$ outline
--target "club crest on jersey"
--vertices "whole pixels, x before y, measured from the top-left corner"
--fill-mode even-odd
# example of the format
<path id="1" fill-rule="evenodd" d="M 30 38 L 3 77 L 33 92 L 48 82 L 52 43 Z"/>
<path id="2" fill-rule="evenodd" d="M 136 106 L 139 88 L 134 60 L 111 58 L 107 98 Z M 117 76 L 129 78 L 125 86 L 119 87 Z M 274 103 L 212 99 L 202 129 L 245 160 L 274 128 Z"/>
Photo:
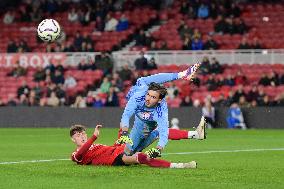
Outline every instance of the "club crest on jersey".
<path id="1" fill-rule="evenodd" d="M 148 112 L 143 112 L 142 114 L 142 118 L 146 120 L 149 120 L 151 116 L 152 115 Z"/>

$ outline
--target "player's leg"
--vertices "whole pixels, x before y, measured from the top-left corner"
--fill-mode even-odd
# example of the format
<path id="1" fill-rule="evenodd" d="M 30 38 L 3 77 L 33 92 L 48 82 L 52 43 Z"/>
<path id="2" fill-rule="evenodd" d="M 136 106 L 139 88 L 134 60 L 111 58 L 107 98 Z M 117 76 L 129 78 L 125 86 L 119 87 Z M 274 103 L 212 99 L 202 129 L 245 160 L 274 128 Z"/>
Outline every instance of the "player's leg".
<path id="1" fill-rule="evenodd" d="M 154 130 L 142 141 L 141 142 L 138 146 L 135 151 L 137 152 L 141 152 L 142 150 L 146 148 L 154 142 L 154 141 L 158 139 L 159 135 L 158 131 L 156 130 Z"/>
<path id="2" fill-rule="evenodd" d="M 173 129 L 169 129 L 169 137 L 167 137 L 171 140 L 189 139 L 197 139 L 201 140 L 206 138 L 206 131 L 205 133 L 206 126 L 206 122 L 204 117 L 202 117 L 199 124 L 196 129 L 197 130 L 192 131 L 182 130 Z"/>
<path id="3" fill-rule="evenodd" d="M 146 154 L 142 153 L 136 153 L 135 155 L 129 156 L 123 155 L 122 157 L 122 161 L 126 164 L 128 165 L 133 164 L 143 164 L 147 165 L 151 167 L 166 168 L 195 168 L 197 167 L 197 163 L 194 161 L 192 161 L 188 163 L 172 163 L 168 161 L 160 159 L 153 159 L 149 158 Z"/>
<path id="4" fill-rule="evenodd" d="M 139 118 L 135 117 L 134 125 L 131 131 L 129 136 L 133 142 L 133 145 L 127 144 L 126 143 L 125 149 L 124 151 L 126 155 L 131 155 L 135 152 L 134 151 L 143 139 L 144 138 L 143 133 L 144 124 Z"/>

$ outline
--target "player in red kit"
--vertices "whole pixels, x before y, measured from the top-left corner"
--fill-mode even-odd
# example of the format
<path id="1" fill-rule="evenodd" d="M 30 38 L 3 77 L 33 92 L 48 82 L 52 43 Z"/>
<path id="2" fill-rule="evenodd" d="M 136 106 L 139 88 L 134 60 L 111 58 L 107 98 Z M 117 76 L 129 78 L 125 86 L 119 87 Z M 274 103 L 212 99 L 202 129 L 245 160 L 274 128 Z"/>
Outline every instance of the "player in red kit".
<path id="1" fill-rule="evenodd" d="M 93 134 L 91 138 L 87 139 L 86 128 L 81 125 L 73 125 L 70 129 L 70 135 L 72 140 L 76 145 L 76 150 L 72 154 L 71 159 L 78 164 L 83 165 L 105 165 L 112 166 L 121 165 L 140 164 L 144 164 L 152 167 L 171 168 L 196 168 L 197 165 L 195 161 L 192 161 L 188 163 L 173 163 L 160 159 L 153 159 L 149 158 L 146 154 L 139 152 L 131 156 L 124 155 L 124 149 L 125 145 L 117 145 L 109 146 L 101 144 L 93 144 L 94 142 L 99 136 L 101 125 L 97 125 Z"/>

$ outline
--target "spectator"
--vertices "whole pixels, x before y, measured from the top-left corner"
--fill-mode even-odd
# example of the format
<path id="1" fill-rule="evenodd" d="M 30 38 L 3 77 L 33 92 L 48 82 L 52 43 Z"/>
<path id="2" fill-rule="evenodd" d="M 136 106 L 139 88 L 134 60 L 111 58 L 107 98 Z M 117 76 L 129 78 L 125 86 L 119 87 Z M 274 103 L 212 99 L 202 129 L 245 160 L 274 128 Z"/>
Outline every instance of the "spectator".
<path id="1" fill-rule="evenodd" d="M 230 8 L 229 13 L 235 17 L 239 17 L 241 15 L 241 11 L 239 7 L 236 3 L 232 3 Z"/>
<path id="2" fill-rule="evenodd" d="M 27 7 L 25 6 L 21 6 L 19 11 L 20 17 L 20 21 L 23 22 L 31 22 L 31 18 L 29 12 L 28 14 Z"/>
<path id="3" fill-rule="evenodd" d="M 28 99 L 26 95 L 25 94 L 21 94 L 21 97 L 20 95 L 18 106 L 28 106 Z"/>
<path id="4" fill-rule="evenodd" d="M 201 4 L 198 9 L 198 13 L 197 14 L 199 18 L 203 18 L 204 19 L 208 17 L 209 15 L 209 7 L 206 5 L 202 3 Z"/>
<path id="5" fill-rule="evenodd" d="M 51 77 L 52 82 L 56 84 L 64 84 L 65 80 L 63 75 L 62 72 L 61 72 L 58 70 L 56 70 L 54 75 L 55 76 Z"/>
<path id="6" fill-rule="evenodd" d="M 201 39 L 201 33 L 200 32 L 196 27 L 193 32 L 192 37 L 193 41 L 195 39 Z"/>
<path id="7" fill-rule="evenodd" d="M 79 50 L 81 47 L 83 40 L 83 38 L 79 31 L 77 31 L 75 35 L 74 44 L 73 44 L 76 50 Z"/>
<path id="8" fill-rule="evenodd" d="M 136 41 L 136 46 L 146 46 L 146 36 L 143 30 L 142 29 L 138 32 L 140 33 L 138 34 L 134 37 Z"/>
<path id="9" fill-rule="evenodd" d="M 226 18 L 226 25 L 224 33 L 227 33 L 232 35 L 236 33 L 237 33 L 237 29 L 233 22 L 232 18 Z"/>
<path id="10" fill-rule="evenodd" d="M 268 77 L 269 81 L 269 85 L 272 86 L 278 86 L 279 84 L 278 75 L 273 72 L 271 72 Z"/>
<path id="11" fill-rule="evenodd" d="M 95 30 L 98 31 L 103 32 L 105 27 L 105 23 L 100 16 L 97 16 L 96 19 L 96 23 Z"/>
<path id="12" fill-rule="evenodd" d="M 259 86 L 258 91 L 259 94 L 257 100 L 257 104 L 261 104 L 264 100 L 265 94 L 263 88 L 260 88 Z"/>
<path id="13" fill-rule="evenodd" d="M 260 85 L 266 86 L 270 85 L 270 80 L 267 75 L 268 74 L 262 74 L 262 75 L 259 82 Z"/>
<path id="14" fill-rule="evenodd" d="M 182 22 L 179 28 L 178 27 L 179 34 L 183 40 L 186 36 L 189 37 L 193 35 L 193 31 L 188 25 L 183 22 Z"/>
<path id="15" fill-rule="evenodd" d="M 117 94 L 114 87 L 110 87 L 107 98 L 106 103 L 105 105 L 108 106 L 112 107 L 116 107 L 119 106 L 119 102 Z"/>
<path id="16" fill-rule="evenodd" d="M 148 64 L 147 65 L 147 70 L 154 70 L 158 68 L 156 62 L 155 63 L 155 58 L 153 57 L 152 56 Z"/>
<path id="17" fill-rule="evenodd" d="M 87 65 L 86 59 L 82 58 L 84 59 L 81 59 L 80 63 L 78 64 L 77 69 L 80 70 L 84 71 L 90 69 L 90 65 L 88 63 Z"/>
<path id="18" fill-rule="evenodd" d="M 232 75 L 229 74 L 229 76 L 228 74 L 225 80 L 225 85 L 228 86 L 235 86 L 235 80 L 232 76 Z"/>
<path id="19" fill-rule="evenodd" d="M 68 21 L 73 22 L 77 22 L 79 20 L 79 16 L 74 7 L 73 9 L 72 7 L 71 12 L 68 13 Z"/>
<path id="20" fill-rule="evenodd" d="M 8 100 L 6 105 L 9 106 L 17 106 L 17 103 L 13 94 L 8 94 Z"/>
<path id="21" fill-rule="evenodd" d="M 121 16 L 118 23 L 116 30 L 119 31 L 123 31 L 127 30 L 129 26 L 129 22 L 126 16 L 125 15 L 124 13 L 122 16 L 121 14 Z"/>
<path id="22" fill-rule="evenodd" d="M 207 126 L 209 129 L 214 128 L 216 127 L 215 116 L 215 109 L 212 105 L 210 100 L 208 99 L 206 99 L 205 102 L 205 104 L 202 108 L 202 116 L 204 116 L 207 123 Z"/>
<path id="23" fill-rule="evenodd" d="M 168 85 L 167 89 L 168 95 L 167 94 L 168 98 L 172 99 L 176 98 L 179 92 L 178 89 L 173 82 L 169 82 Z"/>
<path id="24" fill-rule="evenodd" d="M 29 94 L 30 88 L 27 84 L 28 83 L 24 80 L 23 80 L 21 85 L 22 86 L 18 88 L 17 93 L 18 99 L 22 94 L 27 95 Z"/>
<path id="25" fill-rule="evenodd" d="M 204 45 L 204 50 L 214 50 L 218 49 L 218 44 L 214 41 L 216 40 L 213 40 L 211 35 L 207 35 L 207 40 Z"/>
<path id="26" fill-rule="evenodd" d="M 255 86 L 253 86 L 251 90 L 248 92 L 247 97 L 248 102 L 256 101 L 258 98 L 259 94 L 257 90 L 257 87 Z"/>
<path id="27" fill-rule="evenodd" d="M 203 44 L 201 39 L 195 38 L 194 37 L 192 44 L 192 50 L 202 50 L 203 48 Z"/>
<path id="28" fill-rule="evenodd" d="M 244 118 L 242 112 L 237 103 L 233 103 L 230 107 L 230 109 L 228 111 L 228 115 L 226 121 L 227 119 L 228 128 L 238 128 L 245 129 L 247 128 L 245 123 L 244 122 Z"/>
<path id="29" fill-rule="evenodd" d="M 240 107 L 242 108 L 246 108 L 250 106 L 250 105 L 247 101 L 245 96 L 243 94 L 241 97 L 240 95 L 239 101 L 240 102 L 238 102 Z"/>
<path id="30" fill-rule="evenodd" d="M 118 20 L 110 15 L 111 14 L 107 14 L 106 19 L 104 31 L 116 31 L 116 28 L 118 24 Z"/>
<path id="31" fill-rule="evenodd" d="M 237 73 L 236 77 L 235 78 L 235 85 L 245 85 L 247 80 L 246 76 L 244 76 L 242 72 L 239 70 Z"/>
<path id="32" fill-rule="evenodd" d="M 18 48 L 18 47 L 14 40 L 10 40 L 8 43 L 7 48 L 7 52 L 9 53 L 13 53 L 17 52 Z"/>
<path id="33" fill-rule="evenodd" d="M 263 48 L 259 41 L 257 37 L 255 37 L 254 36 L 253 41 L 251 45 L 251 48 L 254 49 L 263 49 Z"/>
<path id="34" fill-rule="evenodd" d="M 121 91 L 122 91 L 124 86 L 123 85 L 123 80 L 122 80 L 117 72 L 115 72 L 112 77 L 111 85 L 114 87 L 116 92 Z"/>
<path id="35" fill-rule="evenodd" d="M 218 60 L 214 57 L 213 57 L 210 63 L 210 68 L 209 68 L 210 70 L 209 71 L 210 73 L 219 74 L 223 72 L 222 68 Z"/>
<path id="36" fill-rule="evenodd" d="M 167 47 L 167 42 L 165 41 L 161 41 L 161 48 L 160 46 L 159 50 L 169 50 L 168 45 Z"/>
<path id="37" fill-rule="evenodd" d="M 219 80 L 218 78 L 217 83 L 218 87 L 221 87 L 225 85 L 225 80 L 222 74 L 220 77 L 219 75 Z"/>
<path id="38" fill-rule="evenodd" d="M 94 97 L 94 101 L 92 107 L 99 108 L 104 106 L 104 104 L 100 96 L 99 95 L 95 95 Z"/>
<path id="39" fill-rule="evenodd" d="M 129 68 L 127 64 L 124 64 L 124 65 L 121 71 L 118 72 L 120 73 L 118 73 L 120 77 L 122 80 L 122 81 L 131 80 L 132 72 Z"/>
<path id="40" fill-rule="evenodd" d="M 142 70 L 147 69 L 148 65 L 148 61 L 147 60 L 144 56 L 144 52 L 142 50 L 140 53 L 140 57 L 136 59 L 134 63 L 135 65 L 136 70 Z"/>
<path id="41" fill-rule="evenodd" d="M 103 81 L 100 87 L 100 92 L 103 93 L 108 93 L 111 86 L 111 84 L 108 77 L 104 77 Z"/>
<path id="42" fill-rule="evenodd" d="M 204 56 L 206 57 L 203 57 L 200 68 L 201 72 L 201 73 L 205 75 L 210 73 L 210 62 L 208 58 L 209 57 Z"/>
<path id="43" fill-rule="evenodd" d="M 113 62 L 109 54 L 105 52 L 102 52 L 99 59 L 97 60 L 96 61 L 97 68 L 103 71 L 104 75 L 111 74 L 113 70 Z"/>
<path id="44" fill-rule="evenodd" d="M 235 31 L 235 32 L 242 35 L 245 34 L 248 30 L 248 28 L 242 19 L 237 18 L 236 20 L 235 18 L 235 25 L 234 23 Z"/>
<path id="45" fill-rule="evenodd" d="M 151 36 L 149 32 L 148 32 L 144 35 L 146 36 L 145 40 L 145 44 L 148 48 L 151 44 L 155 39 Z"/>
<path id="46" fill-rule="evenodd" d="M 223 34 L 225 32 L 227 23 L 225 21 L 223 17 L 224 16 L 219 15 L 216 20 L 216 23 L 214 27 L 215 32 L 218 33 Z"/>
<path id="47" fill-rule="evenodd" d="M 73 78 L 70 74 L 68 74 L 64 82 L 64 86 L 66 89 L 73 88 L 77 85 L 77 83 L 75 79 L 74 80 L 74 76 Z"/>
<path id="48" fill-rule="evenodd" d="M 247 43 L 247 39 L 244 37 L 243 37 L 239 46 L 238 49 L 250 49 L 251 48 L 249 44 Z"/>
<path id="49" fill-rule="evenodd" d="M 152 41 L 150 45 L 150 49 L 149 50 L 153 51 L 158 50 L 157 46 L 155 41 Z"/>
<path id="50" fill-rule="evenodd" d="M 214 106 L 221 107 L 225 107 L 227 105 L 227 101 L 225 99 L 224 94 L 220 94 L 219 98 L 218 99 L 214 104 L 216 105 Z"/>
<path id="51" fill-rule="evenodd" d="M 209 75 L 209 77 L 206 83 L 207 89 L 210 91 L 216 90 L 218 86 L 216 81 L 212 75 Z"/>
<path id="52" fill-rule="evenodd" d="M 71 105 L 71 107 L 76 108 L 85 108 L 86 106 L 86 102 L 85 98 L 84 98 L 80 95 L 76 96 L 76 98 L 74 104 Z"/>
<path id="53" fill-rule="evenodd" d="M 185 37 L 183 43 L 182 49 L 185 50 L 192 50 L 192 45 L 191 38 L 189 37 Z"/>
<path id="54" fill-rule="evenodd" d="M 227 106 L 231 106 L 232 103 L 233 105 L 234 101 L 234 91 L 230 90 L 228 96 L 226 100 L 226 104 Z"/>
<path id="55" fill-rule="evenodd" d="M 19 61 L 17 61 L 16 64 L 13 69 L 9 74 L 8 72 L 8 76 L 18 77 L 25 76 L 27 72 L 26 68 L 25 68 L 22 66 L 21 66 Z"/>
<path id="56" fill-rule="evenodd" d="M 193 105 L 191 100 L 190 96 L 186 96 L 182 101 L 181 106 L 192 106 Z"/>
<path id="57" fill-rule="evenodd" d="M 211 3 L 210 4 L 210 10 L 209 8 L 210 17 L 214 19 L 214 21 L 217 17 L 219 13 L 217 12 L 219 12 L 215 3 L 213 2 Z"/>
<path id="58" fill-rule="evenodd" d="M 187 1 L 183 1 L 181 6 L 180 9 L 180 13 L 183 14 L 187 14 L 189 11 L 189 6 Z"/>
<path id="59" fill-rule="evenodd" d="M 31 106 L 38 106 L 39 105 L 40 97 L 39 95 L 38 97 L 35 90 L 31 90 L 29 94 L 28 101 L 28 105 Z"/>
<path id="60" fill-rule="evenodd" d="M 269 96 L 267 95 L 265 95 L 262 100 L 259 101 L 258 105 L 261 106 L 274 106 L 275 105 L 274 102 L 270 101 Z"/>
<path id="61" fill-rule="evenodd" d="M 234 94 L 233 99 L 234 102 L 238 103 L 240 99 L 241 96 L 246 96 L 245 92 L 243 90 L 243 85 L 238 85 L 238 89 L 237 90 Z"/>
<path id="62" fill-rule="evenodd" d="M 47 100 L 47 106 L 50 106 L 55 107 L 59 106 L 60 101 L 59 100 L 55 93 L 56 92 L 51 92 L 51 94 L 49 98 Z"/>
<path id="63" fill-rule="evenodd" d="M 6 24 L 12 24 L 14 22 L 15 16 L 14 12 L 13 12 L 9 10 L 5 13 L 5 14 L 3 18 L 3 23 Z"/>

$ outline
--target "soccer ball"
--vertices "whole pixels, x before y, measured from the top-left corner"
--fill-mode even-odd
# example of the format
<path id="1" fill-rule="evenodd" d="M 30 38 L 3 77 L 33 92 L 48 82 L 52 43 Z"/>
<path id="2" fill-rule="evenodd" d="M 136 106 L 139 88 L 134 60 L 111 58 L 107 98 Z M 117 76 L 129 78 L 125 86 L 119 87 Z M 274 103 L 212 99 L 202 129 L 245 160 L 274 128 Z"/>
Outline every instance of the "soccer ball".
<path id="1" fill-rule="evenodd" d="M 37 35 L 38 33 L 39 38 L 46 42 L 52 42 L 59 38 L 61 29 L 57 21 L 53 19 L 44 19 L 38 26 L 37 31 Z"/>

